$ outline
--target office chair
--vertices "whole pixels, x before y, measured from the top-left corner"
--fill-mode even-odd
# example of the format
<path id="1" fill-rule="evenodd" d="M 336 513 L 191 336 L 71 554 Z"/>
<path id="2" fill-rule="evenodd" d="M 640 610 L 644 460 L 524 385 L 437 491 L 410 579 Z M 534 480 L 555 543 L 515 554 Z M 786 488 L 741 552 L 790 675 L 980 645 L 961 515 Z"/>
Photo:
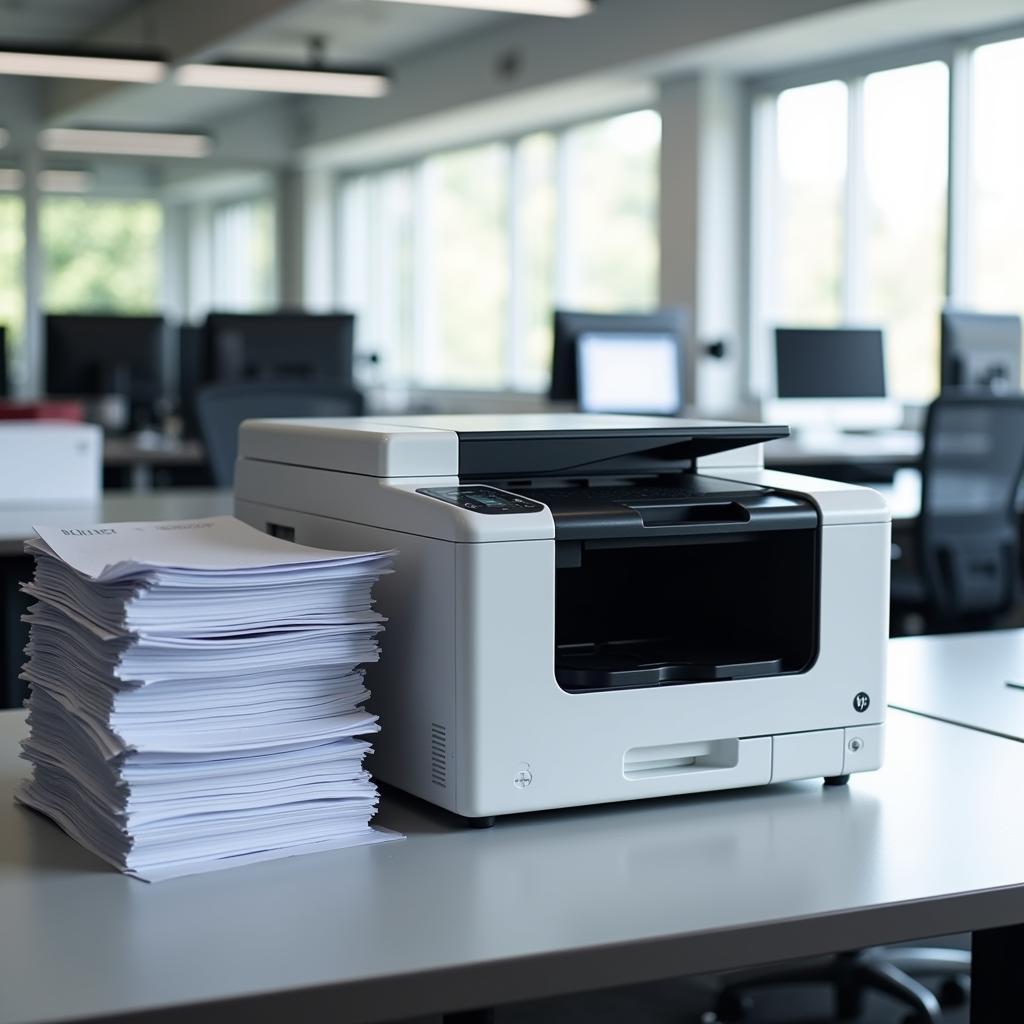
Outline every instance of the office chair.
<path id="1" fill-rule="evenodd" d="M 333 417 L 362 415 L 364 402 L 361 392 L 348 388 L 315 381 L 254 381 L 206 387 L 198 392 L 196 402 L 200 433 L 206 449 L 214 483 L 220 487 L 232 487 L 237 454 L 239 425 L 246 419 L 324 416 Z"/>
<path id="2" fill-rule="evenodd" d="M 921 466 L 921 510 L 914 527 L 914 539 L 910 552 L 916 565 L 907 566 L 903 559 L 894 562 L 891 583 L 891 622 L 899 632 L 910 612 L 922 615 L 927 633 L 992 628 L 998 617 L 1012 607 L 1018 595 L 1020 533 L 1017 494 L 1024 462 L 1024 396 L 996 396 L 980 392 L 939 397 L 928 410 Z"/>
<path id="3" fill-rule="evenodd" d="M 929 407 L 921 465 L 922 479 L 921 511 L 915 526 L 916 571 L 894 568 L 891 591 L 893 622 L 909 610 L 922 613 L 931 632 L 983 628 L 1012 606 L 1016 596 L 1019 548 L 1016 498 L 1024 461 L 1024 396 L 1001 397 L 980 393 L 942 396 Z M 855 1020 L 868 990 L 887 994 L 911 1010 L 906 1024 L 939 1024 L 942 1006 L 962 1003 L 969 988 L 970 954 L 963 950 L 905 947 L 879 947 L 845 953 L 797 969 L 745 976 L 727 984 L 720 992 L 715 1014 L 723 1024 L 741 1021 L 749 1006 L 748 989 L 808 982 L 829 985 L 834 991 L 838 1019 Z M 940 980 L 939 997 L 915 978 L 914 973 Z"/>
<path id="4" fill-rule="evenodd" d="M 718 996 L 714 1017 L 721 1024 L 735 1024 L 745 1019 L 752 1002 L 746 994 L 748 989 L 808 983 L 825 984 L 833 989 L 837 1020 L 852 1021 L 860 1017 L 864 996 L 871 990 L 891 996 L 910 1010 L 902 1024 L 943 1024 L 942 1007 L 960 1005 L 966 1001 L 969 992 L 970 951 L 921 947 L 876 947 L 865 950 L 840 953 L 822 962 L 758 975 L 749 975 L 725 985 Z M 910 972 L 944 979 L 938 996 L 912 976 Z"/>

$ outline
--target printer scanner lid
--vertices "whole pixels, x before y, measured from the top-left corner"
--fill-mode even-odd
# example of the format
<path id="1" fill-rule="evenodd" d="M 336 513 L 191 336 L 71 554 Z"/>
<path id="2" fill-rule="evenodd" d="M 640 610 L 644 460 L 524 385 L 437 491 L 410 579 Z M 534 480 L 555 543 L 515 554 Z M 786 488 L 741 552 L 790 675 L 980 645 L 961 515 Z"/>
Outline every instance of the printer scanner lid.
<path id="1" fill-rule="evenodd" d="M 379 477 L 457 476 L 464 481 L 494 478 L 668 472 L 689 468 L 697 457 L 788 436 L 787 426 L 653 417 L 554 413 L 548 414 L 387 416 L 246 421 L 241 427 L 239 457 Z"/>

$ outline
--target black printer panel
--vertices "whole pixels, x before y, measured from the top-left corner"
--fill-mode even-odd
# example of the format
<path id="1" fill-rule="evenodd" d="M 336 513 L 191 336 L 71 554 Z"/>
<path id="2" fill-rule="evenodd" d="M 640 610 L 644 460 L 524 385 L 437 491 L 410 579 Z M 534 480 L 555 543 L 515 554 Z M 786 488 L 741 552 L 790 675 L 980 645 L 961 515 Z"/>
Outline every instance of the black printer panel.
<path id="1" fill-rule="evenodd" d="M 556 488 L 526 492 L 551 506 L 556 525 L 555 618 L 555 676 L 561 688 L 574 693 L 764 677 L 807 671 L 816 660 L 819 642 L 820 519 L 810 502 L 762 488 L 690 474 L 683 487 L 595 487 L 563 492 Z"/>

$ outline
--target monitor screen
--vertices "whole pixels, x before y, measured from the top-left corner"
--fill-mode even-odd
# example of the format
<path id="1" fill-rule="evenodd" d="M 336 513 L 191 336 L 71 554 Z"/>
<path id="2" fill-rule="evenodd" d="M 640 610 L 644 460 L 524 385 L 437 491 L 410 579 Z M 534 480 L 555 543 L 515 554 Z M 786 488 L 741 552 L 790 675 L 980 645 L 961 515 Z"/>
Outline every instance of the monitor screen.
<path id="1" fill-rule="evenodd" d="M 886 394 L 885 362 L 883 336 L 881 329 L 863 328 L 777 328 L 775 332 L 777 395 L 779 399 L 811 399 L 884 398 Z"/>
<path id="2" fill-rule="evenodd" d="M 350 314 L 316 314 L 279 312 L 271 314 L 243 314 L 211 313 L 206 320 L 206 340 L 210 379 L 221 384 L 246 380 L 282 380 L 327 379 L 340 382 L 348 388 L 352 385 L 353 342 L 355 318 Z"/>
<path id="3" fill-rule="evenodd" d="M 577 359 L 578 339 L 587 334 L 649 336 L 674 339 L 680 353 L 677 359 L 677 387 L 681 407 L 684 394 L 684 358 L 687 317 L 683 309 L 670 307 L 645 313 L 596 313 L 556 310 L 554 314 L 554 336 L 549 397 L 553 401 L 575 402 L 579 400 Z"/>
<path id="4" fill-rule="evenodd" d="M 941 315 L 941 386 L 943 390 L 965 387 L 1000 392 L 1015 392 L 1021 389 L 1022 335 L 1021 318 L 1015 315 L 985 314 L 944 309 Z"/>
<path id="5" fill-rule="evenodd" d="M 668 334 L 594 333 L 581 334 L 577 343 L 578 404 L 581 411 L 599 413 L 637 413 L 675 415 L 683 404 L 680 389 L 680 346 L 676 337 Z"/>
<path id="6" fill-rule="evenodd" d="M 46 389 L 49 394 L 79 396 L 123 395 L 134 404 L 146 405 L 164 397 L 165 325 L 161 317 L 101 315 L 47 315 L 45 324 Z"/>

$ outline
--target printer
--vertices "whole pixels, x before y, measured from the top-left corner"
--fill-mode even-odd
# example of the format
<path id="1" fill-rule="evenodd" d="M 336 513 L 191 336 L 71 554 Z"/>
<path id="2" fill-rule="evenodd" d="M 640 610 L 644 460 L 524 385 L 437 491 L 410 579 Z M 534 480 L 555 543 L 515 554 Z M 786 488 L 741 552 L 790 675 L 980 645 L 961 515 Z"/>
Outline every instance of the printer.
<path id="1" fill-rule="evenodd" d="M 377 778 L 484 826 L 498 815 L 823 777 L 833 783 L 882 764 L 891 517 L 882 497 L 870 489 L 763 469 L 762 444 L 789 433 L 787 427 L 634 416 L 532 415 L 390 416 L 343 419 L 253 420 L 242 424 L 235 482 L 235 514 L 261 530 L 310 545 L 346 549 L 398 549 L 396 571 L 376 591 L 389 625 L 381 663 L 370 670 L 371 706 L 382 718 L 371 768 Z"/>

